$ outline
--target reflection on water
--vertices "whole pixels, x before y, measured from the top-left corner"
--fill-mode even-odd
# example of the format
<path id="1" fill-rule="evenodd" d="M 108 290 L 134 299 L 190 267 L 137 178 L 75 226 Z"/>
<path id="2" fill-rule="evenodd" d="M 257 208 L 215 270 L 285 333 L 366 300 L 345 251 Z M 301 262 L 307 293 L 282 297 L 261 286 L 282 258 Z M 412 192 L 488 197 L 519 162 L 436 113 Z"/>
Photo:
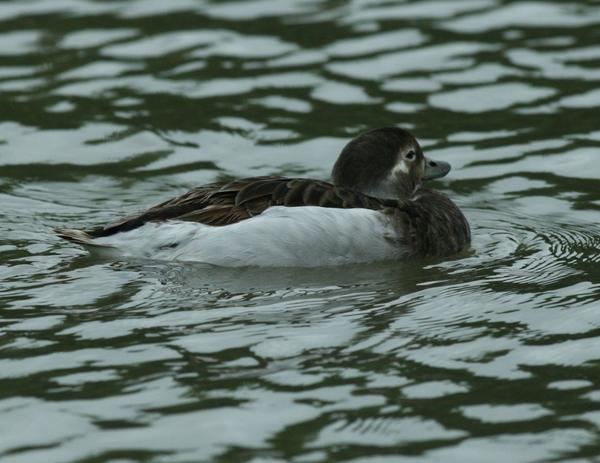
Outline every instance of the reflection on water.
<path id="1" fill-rule="evenodd" d="M 0 453 L 3 462 L 128 461 L 316 462 L 451 461 L 517 461 L 588 461 L 599 453 L 600 398 L 598 374 L 600 208 L 597 116 L 600 7 L 592 2 L 471 0 L 390 2 L 375 0 L 316 1 L 100 0 L 21 0 L 0 2 L 0 216 Z M 412 128 L 430 155 L 453 163 L 453 174 L 435 185 L 460 203 L 473 226 L 473 248 L 451 259 L 313 269 L 229 269 L 148 261 L 108 262 L 89 257 L 53 236 L 51 227 L 96 225 L 214 179 L 267 174 L 305 175 L 326 178 L 339 150 L 358 130 L 392 124 Z"/>

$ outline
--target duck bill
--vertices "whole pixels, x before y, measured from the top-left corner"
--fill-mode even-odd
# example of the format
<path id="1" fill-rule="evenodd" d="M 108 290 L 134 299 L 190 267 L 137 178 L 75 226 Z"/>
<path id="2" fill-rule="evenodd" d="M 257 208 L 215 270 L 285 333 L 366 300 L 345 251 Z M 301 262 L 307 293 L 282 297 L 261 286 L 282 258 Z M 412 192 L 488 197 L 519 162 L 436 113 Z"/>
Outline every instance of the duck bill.
<path id="1" fill-rule="evenodd" d="M 424 173 L 423 180 L 430 180 L 443 177 L 448 174 L 451 169 L 451 165 L 449 163 L 441 161 L 437 161 L 429 158 L 425 158 L 425 168 Z"/>

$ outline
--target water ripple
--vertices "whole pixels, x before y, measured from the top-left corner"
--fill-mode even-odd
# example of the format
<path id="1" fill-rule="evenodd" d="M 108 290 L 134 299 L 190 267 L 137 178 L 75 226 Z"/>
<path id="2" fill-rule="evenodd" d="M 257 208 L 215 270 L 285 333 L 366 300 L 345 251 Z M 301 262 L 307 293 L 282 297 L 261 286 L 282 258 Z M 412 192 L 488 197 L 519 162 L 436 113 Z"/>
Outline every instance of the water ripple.
<path id="1" fill-rule="evenodd" d="M 506 461 L 588 460 L 598 454 L 599 277 L 600 211 L 597 110 L 600 9 L 590 2 L 470 0 L 441 1 L 321 0 L 292 1 L 132 0 L 117 2 L 85 0 L 26 0 L 0 2 L 0 102 L 5 109 L 0 124 L 0 453 L 1 462 L 132 461 L 289 461 L 293 462 L 470 461 Z M 412 129 L 430 156 L 452 162 L 452 174 L 434 185 L 457 201 L 473 225 L 473 246 L 465 253 L 446 259 L 315 269 L 228 269 L 173 263 L 99 261 L 53 237 L 53 226 L 94 226 L 181 193 L 195 185 L 234 177 L 278 174 L 327 178 L 335 157 L 350 137 L 366 128 L 396 124 Z"/>

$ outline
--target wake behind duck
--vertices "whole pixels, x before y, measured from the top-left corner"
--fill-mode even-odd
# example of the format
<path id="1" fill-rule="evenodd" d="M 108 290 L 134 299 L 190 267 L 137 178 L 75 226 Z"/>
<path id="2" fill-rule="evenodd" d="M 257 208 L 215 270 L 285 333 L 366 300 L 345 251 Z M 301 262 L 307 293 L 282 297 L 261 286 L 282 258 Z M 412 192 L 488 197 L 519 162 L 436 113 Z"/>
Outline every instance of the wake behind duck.
<path id="1" fill-rule="evenodd" d="M 450 164 L 427 159 L 415 138 L 407 130 L 390 127 L 372 130 L 360 135 L 345 146 L 332 169 L 333 183 L 312 179 L 277 177 L 258 177 L 209 184 L 195 188 L 182 195 L 104 226 L 90 230 L 56 229 L 58 236 L 110 257 L 139 257 L 163 260 L 196 261 L 223 266 L 318 266 L 401 259 L 412 256 L 447 256 L 463 250 L 470 242 L 470 229 L 466 219 L 458 207 L 445 195 L 422 187 L 423 181 L 441 177 L 449 172 Z"/>

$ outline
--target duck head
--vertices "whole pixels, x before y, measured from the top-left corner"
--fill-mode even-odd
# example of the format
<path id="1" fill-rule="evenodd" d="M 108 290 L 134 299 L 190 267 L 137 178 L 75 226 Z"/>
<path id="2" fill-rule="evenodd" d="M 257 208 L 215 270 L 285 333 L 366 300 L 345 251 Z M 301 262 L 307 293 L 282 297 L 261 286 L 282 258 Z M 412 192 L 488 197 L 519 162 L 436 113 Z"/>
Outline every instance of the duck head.
<path id="1" fill-rule="evenodd" d="M 333 168 L 332 175 L 334 184 L 380 198 L 397 198 L 406 199 L 411 197 L 424 181 L 442 177 L 450 171 L 450 163 L 435 161 L 424 156 L 422 149 L 416 139 L 408 131 L 394 127 L 385 127 L 366 132 L 353 139 L 344 147 Z"/>

